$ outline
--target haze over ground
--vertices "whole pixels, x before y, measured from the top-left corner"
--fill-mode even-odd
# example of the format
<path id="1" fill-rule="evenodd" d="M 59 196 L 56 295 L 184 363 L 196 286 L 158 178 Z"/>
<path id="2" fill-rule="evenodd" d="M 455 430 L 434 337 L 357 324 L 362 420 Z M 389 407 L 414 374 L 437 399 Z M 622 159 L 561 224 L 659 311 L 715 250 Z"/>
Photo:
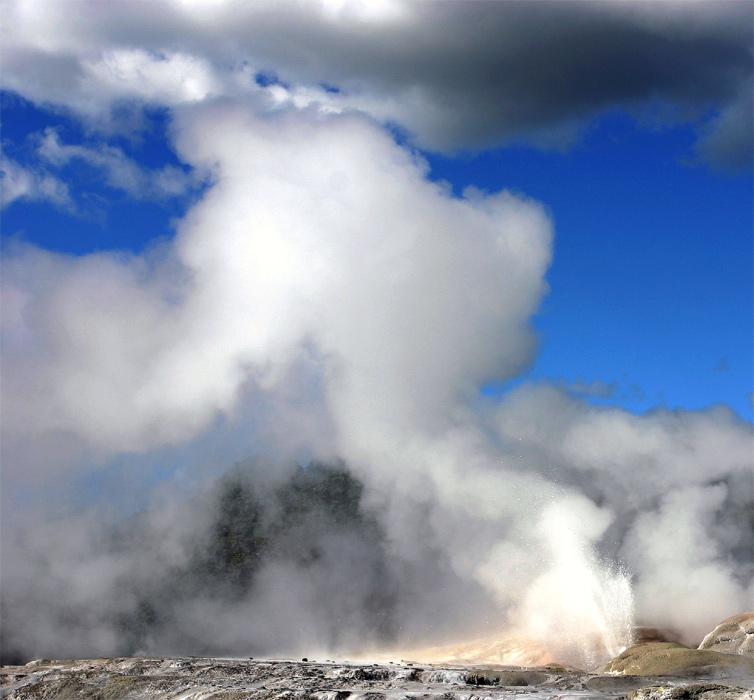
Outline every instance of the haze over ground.
<path id="1" fill-rule="evenodd" d="M 630 621 L 677 628 L 689 642 L 751 604 L 754 557 L 752 542 L 752 5 L 746 2 L 588 3 L 367 2 L 199 3 L 150 0 L 144 4 L 4 2 L 3 54 L 2 499 L 4 652 L 41 657 L 121 654 L 122 620 L 163 587 L 165 568 L 182 572 L 216 506 L 204 493 L 235 462 L 256 456 L 249 469 L 268 495 L 289 479 L 289 464 L 340 459 L 365 486 L 360 508 L 379 523 L 381 538 L 322 525 L 316 560 L 266 559 L 245 595 L 220 598 L 193 589 L 179 599 L 180 630 L 164 622 L 140 651 L 186 654 L 184 628 L 202 629 L 209 653 L 245 653 L 247 644 L 269 653 L 377 643 L 371 599 L 374 570 L 385 571 L 384 595 L 402 621 L 391 641 L 405 644 L 514 627 L 543 640 Z M 138 537 L 111 544 L 107 526 L 141 511 Z"/>

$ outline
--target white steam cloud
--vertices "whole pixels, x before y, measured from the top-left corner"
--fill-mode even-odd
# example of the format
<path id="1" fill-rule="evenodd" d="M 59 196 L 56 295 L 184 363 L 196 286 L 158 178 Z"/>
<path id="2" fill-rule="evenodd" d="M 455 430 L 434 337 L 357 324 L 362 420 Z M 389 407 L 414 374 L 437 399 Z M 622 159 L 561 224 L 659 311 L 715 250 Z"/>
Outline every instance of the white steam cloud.
<path id="1" fill-rule="evenodd" d="M 5 328 L 9 370 L 4 391 L 14 407 L 8 418 L 14 433 L 72 432 L 96 448 L 137 451 L 190 438 L 220 410 L 231 411 L 241 386 L 252 376 L 261 391 L 273 391 L 302 352 L 316 353 L 327 375 L 325 404 L 361 445 L 364 425 L 412 434 L 446 428 L 461 397 L 470 395 L 485 377 L 513 375 L 529 359 L 532 342 L 527 323 L 545 288 L 542 278 L 550 259 L 550 225 L 540 206 L 505 193 L 456 199 L 425 179 L 422 164 L 362 118 L 338 117 L 322 121 L 293 114 L 272 123 L 255 120 L 237 110 L 217 106 L 179 119 L 177 143 L 180 154 L 196 167 L 213 171 L 217 182 L 180 225 L 175 244 L 157 261 L 106 254 L 69 259 L 26 246 L 8 257 L 3 281 L 9 311 Z"/>

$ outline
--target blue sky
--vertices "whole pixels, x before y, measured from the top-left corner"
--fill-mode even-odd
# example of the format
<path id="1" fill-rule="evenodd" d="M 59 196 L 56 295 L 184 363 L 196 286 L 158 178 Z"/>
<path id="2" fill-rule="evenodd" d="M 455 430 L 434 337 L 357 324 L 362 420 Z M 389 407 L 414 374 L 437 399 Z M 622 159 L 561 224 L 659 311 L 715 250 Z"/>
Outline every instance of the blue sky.
<path id="1" fill-rule="evenodd" d="M 580 144 L 564 154 L 512 147 L 499 149 L 465 159 L 430 157 L 434 176 L 449 180 L 458 192 L 469 184 L 491 190 L 508 187 L 545 202 L 554 217 L 556 232 L 554 261 L 547 277 L 552 289 L 535 321 L 543 336 L 539 355 L 528 376 L 532 378 L 601 381 L 617 386 L 612 400 L 638 412 L 658 406 L 700 408 L 716 402 L 728 403 L 743 417 L 752 420 L 751 388 L 754 384 L 752 356 L 754 307 L 752 175 L 750 170 L 720 171 L 692 162 L 693 128 L 641 129 L 630 117 L 617 113 L 598 119 Z"/>
<path id="2" fill-rule="evenodd" d="M 159 201 L 145 201 L 108 186 L 103 180 L 101 171 L 75 160 L 64 168 L 62 177 L 71 190 L 73 208 L 57 205 L 48 201 L 20 200 L 3 210 L 3 244 L 10 238 L 21 235 L 24 239 L 48 249 L 79 255 L 98 250 L 121 249 L 139 253 L 156 238 L 170 236 L 172 219 L 185 213 L 189 201 L 187 197 L 165 198 Z M 92 144 L 99 140 L 88 135 L 80 122 L 55 111 L 38 107 L 15 93 L 4 92 L 2 119 L 4 153 L 22 163 L 34 163 L 34 148 L 46 129 L 54 129 L 67 141 Z M 156 112 L 148 116 L 148 139 L 112 138 L 109 142 L 119 148 L 145 168 L 157 168 L 167 165 L 181 166 L 166 139 L 165 130 L 168 117 L 165 113 Z"/>

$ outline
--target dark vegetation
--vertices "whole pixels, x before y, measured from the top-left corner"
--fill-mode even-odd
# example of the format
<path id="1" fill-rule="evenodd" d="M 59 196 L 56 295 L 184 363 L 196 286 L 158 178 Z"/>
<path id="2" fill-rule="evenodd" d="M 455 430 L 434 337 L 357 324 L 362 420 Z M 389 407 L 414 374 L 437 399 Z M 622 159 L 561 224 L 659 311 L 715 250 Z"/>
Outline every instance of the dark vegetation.
<path id="1" fill-rule="evenodd" d="M 85 561 L 96 561 L 102 584 L 92 587 L 93 597 L 75 599 L 47 594 L 71 580 L 43 560 L 40 566 L 50 574 L 38 587 L 31 586 L 27 598 L 5 596 L 2 602 L 3 625 L 0 663 L 13 665 L 62 653 L 79 657 L 148 655 L 255 656 L 283 653 L 298 638 L 300 619 L 305 618 L 324 644 L 333 650 L 354 641 L 381 643 L 394 637 L 398 623 L 398 580 L 407 564 L 390 554 L 376 514 L 364 506 L 364 484 L 342 463 L 311 463 L 305 466 L 269 464 L 253 460 L 238 464 L 191 500 L 141 512 L 114 526 L 80 533 Z M 28 634 L 27 613 L 31 604 L 35 619 L 51 625 L 71 642 L 68 647 L 57 639 L 45 647 L 45 637 Z M 271 585 L 277 605 L 289 606 L 291 614 L 284 624 L 269 610 Z M 234 626 L 233 634 L 223 635 L 223 625 L 230 621 Z"/>
<path id="2" fill-rule="evenodd" d="M 124 582 L 124 588 L 138 589 L 137 602 L 130 611 L 118 616 L 116 623 L 123 641 L 122 655 L 132 655 L 159 643 L 163 633 L 175 628 L 181 602 L 199 598 L 233 604 L 240 601 L 254 601 L 255 577 L 264 566 L 277 561 L 292 563 L 303 573 L 317 566 L 343 568 L 354 566 L 366 573 L 367 587 L 346 593 L 360 599 L 343 601 L 370 620 L 371 637 L 384 640 L 392 634 L 394 598 L 382 533 L 377 519 L 362 506 L 363 484 L 341 464 L 312 463 L 304 467 L 296 466 L 284 481 L 271 485 L 244 465 L 238 465 L 219 480 L 199 510 L 211 513 L 194 534 L 193 554 L 186 566 L 170 570 L 162 577 L 138 586 Z M 186 640 L 189 652 L 195 654 L 218 654 L 230 651 L 210 647 L 199 637 Z M 118 538 L 119 545 L 131 549 L 140 535 L 139 523 L 131 523 L 130 530 Z M 336 600 L 342 591 L 322 591 L 323 598 Z M 327 545 L 334 537 L 344 545 L 340 548 Z M 331 642 L 337 643 L 338 629 L 333 627 Z"/>

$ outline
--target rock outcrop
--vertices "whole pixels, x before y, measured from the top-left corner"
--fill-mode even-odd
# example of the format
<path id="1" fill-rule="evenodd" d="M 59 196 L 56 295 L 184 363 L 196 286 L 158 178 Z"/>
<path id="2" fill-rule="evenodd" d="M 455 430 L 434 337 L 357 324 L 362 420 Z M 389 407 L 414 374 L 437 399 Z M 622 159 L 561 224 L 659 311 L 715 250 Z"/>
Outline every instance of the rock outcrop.
<path id="1" fill-rule="evenodd" d="M 716 678 L 725 677 L 740 677 L 754 680 L 754 659 L 745 656 L 723 653 L 717 651 L 693 649 L 678 643 L 660 642 L 649 642 L 635 645 L 627 649 L 601 669 L 601 672 L 635 675 L 694 677 L 704 676 Z"/>
<path id="2" fill-rule="evenodd" d="M 699 650 L 710 650 L 728 654 L 733 654 L 754 657 L 754 612 L 748 612 L 728 618 L 719 624 L 711 633 L 707 635 L 699 646 Z"/>
<path id="3" fill-rule="evenodd" d="M 626 696 L 628 700 L 754 700 L 754 692 L 746 688 L 740 687 L 731 687 L 714 684 L 689 684 L 677 686 L 646 686 L 631 692 Z"/>

